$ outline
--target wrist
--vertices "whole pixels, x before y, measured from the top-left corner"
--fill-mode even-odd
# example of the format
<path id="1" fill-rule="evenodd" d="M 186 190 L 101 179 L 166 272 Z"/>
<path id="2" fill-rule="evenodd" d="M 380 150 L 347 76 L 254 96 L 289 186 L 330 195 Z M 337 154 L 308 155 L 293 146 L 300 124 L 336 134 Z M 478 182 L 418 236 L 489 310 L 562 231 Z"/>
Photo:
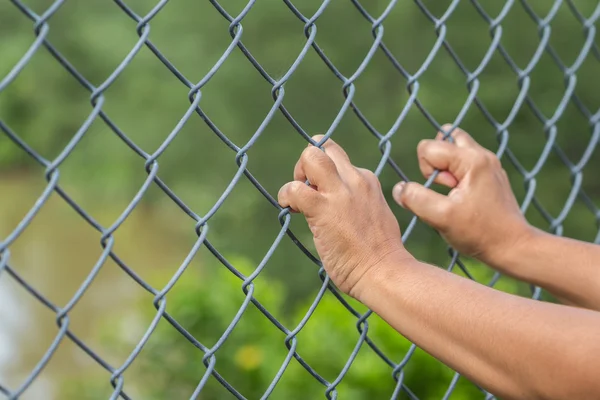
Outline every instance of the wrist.
<path id="1" fill-rule="evenodd" d="M 369 299 L 373 293 L 376 293 L 387 283 L 398 278 L 409 267 L 419 262 L 407 250 L 402 247 L 385 255 L 368 269 L 356 283 L 350 291 L 349 295 L 364 304 L 368 306 Z"/>
<path id="2" fill-rule="evenodd" d="M 512 240 L 504 244 L 488 259 L 481 260 L 493 268 L 507 274 L 521 279 L 526 274 L 527 262 L 528 255 L 538 247 L 538 243 L 547 233 L 540 230 L 528 224 L 527 223 L 511 235 Z"/>

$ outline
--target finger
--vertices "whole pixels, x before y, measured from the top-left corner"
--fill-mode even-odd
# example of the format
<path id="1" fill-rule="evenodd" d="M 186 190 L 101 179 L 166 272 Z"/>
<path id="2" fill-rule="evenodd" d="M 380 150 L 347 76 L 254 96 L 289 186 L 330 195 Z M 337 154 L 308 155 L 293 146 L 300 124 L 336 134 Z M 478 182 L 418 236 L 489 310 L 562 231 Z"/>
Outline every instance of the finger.
<path id="1" fill-rule="evenodd" d="M 304 182 L 307 180 L 319 190 L 325 190 L 334 189 L 337 185 L 341 183 L 341 178 L 338 173 L 336 166 L 332 159 L 320 149 L 313 146 L 306 148 L 303 152 L 294 169 L 294 180 Z"/>
<path id="2" fill-rule="evenodd" d="M 303 213 L 307 218 L 316 214 L 319 208 L 323 203 L 324 198 L 321 194 L 304 183 L 299 181 L 294 181 L 286 184 L 281 188 L 278 194 L 278 202 L 283 207 L 289 207 L 294 211 Z"/>
<path id="3" fill-rule="evenodd" d="M 450 135 L 454 140 L 454 141 L 458 147 L 479 147 L 478 143 L 467 133 L 463 130 L 457 127 L 452 131 Z M 442 126 L 442 131 L 437 133 L 436 140 L 441 140 L 447 135 L 443 132 L 449 132 L 452 128 L 453 124 L 446 124 Z"/>
<path id="4" fill-rule="evenodd" d="M 467 172 L 466 163 L 464 162 L 465 156 L 465 150 L 445 141 L 429 140 L 422 140 L 417 147 L 419 166 L 423 175 L 428 178 L 437 170 L 441 171 L 435 182 L 454 188 Z"/>
<path id="5" fill-rule="evenodd" d="M 342 147 L 330 138 L 329 138 L 321 146 L 324 151 L 334 162 L 339 173 L 343 176 L 353 169 L 353 167 L 348 155 Z M 316 135 L 311 138 L 319 144 L 325 136 L 323 135 Z"/>
<path id="6" fill-rule="evenodd" d="M 426 223 L 437 229 L 442 229 L 446 227 L 450 213 L 450 208 L 452 204 L 449 198 L 423 186 L 417 183 L 411 182 L 401 182 L 394 187 L 393 192 L 393 196 L 396 202 L 401 206 L 409 210 Z"/>
<path id="7" fill-rule="evenodd" d="M 435 183 L 445 186 L 449 188 L 454 188 L 458 185 L 459 181 L 458 180 L 453 174 L 448 171 L 439 171 L 434 180 Z"/>

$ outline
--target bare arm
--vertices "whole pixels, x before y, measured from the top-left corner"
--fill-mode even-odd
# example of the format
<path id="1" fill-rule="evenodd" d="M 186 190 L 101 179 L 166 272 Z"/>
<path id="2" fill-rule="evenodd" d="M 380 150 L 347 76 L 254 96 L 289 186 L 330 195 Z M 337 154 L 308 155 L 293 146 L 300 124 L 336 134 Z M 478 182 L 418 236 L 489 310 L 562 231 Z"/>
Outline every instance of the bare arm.
<path id="1" fill-rule="evenodd" d="M 600 365 L 600 313 L 522 298 L 497 291 L 426 264 L 391 258 L 377 268 L 377 273 L 366 275 L 352 293 L 402 334 L 434 356 L 499 397 L 505 399 L 597 399 L 600 394 L 600 382 L 597 378 Z"/>
<path id="2" fill-rule="evenodd" d="M 314 236 L 315 245 L 326 270 L 337 287 L 369 306 L 396 329 L 431 354 L 493 393 L 504 398 L 551 399 L 576 399 L 598 398 L 600 394 L 600 380 L 596 378 L 600 365 L 600 312 L 539 302 L 503 293 L 418 261 L 403 247 L 399 226 L 384 197 L 378 180 L 372 172 L 354 167 L 341 147 L 329 140 L 323 145 L 325 152 L 309 145 L 295 167 L 294 180 L 283 186 L 279 193 L 279 204 L 303 213 Z M 437 177 L 440 182 L 454 188 L 447 197 L 413 183 L 400 185 L 394 194 L 397 200 L 436 228 L 460 251 L 491 263 L 495 260 L 504 265 L 501 254 L 509 254 L 504 250 L 522 248 L 529 252 L 522 264 L 516 265 L 514 275 L 530 268 L 528 261 L 544 266 L 535 255 L 547 250 L 533 246 L 532 231 L 520 213 L 504 172 L 495 157 L 480 147 L 464 132 L 454 144 L 439 141 L 419 148 L 419 153 L 425 175 L 434 168 L 445 171 Z M 423 157 L 423 151 L 432 152 L 439 165 L 428 165 L 433 156 Z M 578 259 L 593 268 L 594 261 L 592 256 Z M 519 251 L 514 250 L 513 257 L 519 257 Z M 303 184 L 308 179 L 312 186 Z"/>
<path id="3" fill-rule="evenodd" d="M 490 262 L 491 266 L 512 276 L 544 288 L 564 303 L 577 306 L 596 310 L 600 310 L 600 246 L 570 239 L 559 237 L 534 229 L 528 238 L 519 245 Z"/>
<path id="4" fill-rule="evenodd" d="M 473 256 L 503 273 L 542 287 L 567 304 L 593 309 L 600 310 L 600 246 L 559 237 L 542 232 L 530 226 L 521 214 L 507 177 L 495 155 L 479 145 L 466 133 L 458 129 L 453 132 L 455 144 L 434 140 L 422 141 L 418 149 L 421 172 L 428 178 L 436 169 L 442 171 L 435 181 L 452 188 L 449 196 L 443 196 L 416 183 L 410 183 L 396 187 L 394 195 L 399 204 L 409 209 L 440 232 L 449 243 L 464 254 Z"/>

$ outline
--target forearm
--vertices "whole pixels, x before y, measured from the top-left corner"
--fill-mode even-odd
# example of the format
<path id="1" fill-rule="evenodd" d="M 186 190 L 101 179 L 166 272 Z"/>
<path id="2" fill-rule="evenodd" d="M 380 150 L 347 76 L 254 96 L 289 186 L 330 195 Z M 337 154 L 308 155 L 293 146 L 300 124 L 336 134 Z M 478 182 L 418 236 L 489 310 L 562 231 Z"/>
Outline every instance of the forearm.
<path id="1" fill-rule="evenodd" d="M 426 264 L 399 260 L 380 266 L 377 272 L 365 277 L 354 295 L 401 333 L 426 351 L 496 395 L 505 398 L 579 398 L 597 398 L 600 387 L 595 375 L 600 368 L 600 342 L 596 339 L 600 329 L 600 316 L 594 312 L 524 299 L 497 291 Z"/>
<path id="2" fill-rule="evenodd" d="M 600 310 L 600 246 L 556 236 L 534 229 L 528 239 L 505 251 L 500 255 L 489 262 L 491 266 L 509 275 L 544 288 L 565 303 L 591 309 Z"/>

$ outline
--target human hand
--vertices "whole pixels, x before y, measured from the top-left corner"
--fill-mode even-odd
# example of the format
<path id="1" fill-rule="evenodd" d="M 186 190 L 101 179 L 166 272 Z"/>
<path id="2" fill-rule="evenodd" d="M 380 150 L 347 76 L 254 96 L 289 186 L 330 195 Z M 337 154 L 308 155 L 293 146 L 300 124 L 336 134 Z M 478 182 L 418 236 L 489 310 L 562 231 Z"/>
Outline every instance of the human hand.
<path id="1" fill-rule="evenodd" d="M 434 182 L 453 188 L 447 197 L 417 183 L 399 183 L 394 188 L 393 197 L 401 206 L 410 210 L 422 220 L 438 230 L 448 243 L 463 254 L 475 257 L 488 264 L 498 268 L 502 267 L 501 256 L 516 245 L 524 241 L 533 231 L 522 214 L 511 188 L 507 175 L 495 154 L 484 148 L 465 132 L 457 128 L 452 134 L 455 143 L 442 140 L 443 136 L 440 132 L 435 140 L 422 140 L 418 147 L 419 166 L 424 176 L 428 178 L 437 170 L 441 171 Z M 452 129 L 450 125 L 445 125 L 444 130 Z"/>
<path id="2" fill-rule="evenodd" d="M 323 145 L 324 152 L 311 144 L 304 150 L 294 169 L 294 181 L 286 184 L 279 190 L 278 199 L 281 206 L 303 213 L 314 236 L 315 245 L 325 269 L 339 289 L 357 298 L 359 284 L 368 275 L 375 273 L 379 267 L 391 259 L 400 260 L 413 258 L 404 248 L 398 223 L 383 195 L 379 181 L 371 171 L 353 166 L 344 150 L 329 138 Z M 324 136 L 312 137 L 318 143 Z M 308 178 L 310 186 L 304 184 Z"/>

